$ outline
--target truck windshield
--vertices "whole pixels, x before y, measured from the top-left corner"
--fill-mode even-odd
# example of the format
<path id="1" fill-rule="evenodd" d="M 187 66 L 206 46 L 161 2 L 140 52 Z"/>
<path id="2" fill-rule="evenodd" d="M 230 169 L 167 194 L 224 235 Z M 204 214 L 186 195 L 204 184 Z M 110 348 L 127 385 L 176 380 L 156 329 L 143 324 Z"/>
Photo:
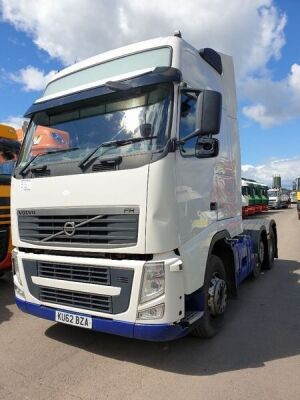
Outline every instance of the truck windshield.
<path id="1" fill-rule="evenodd" d="M 268 191 L 268 196 L 271 197 L 277 197 L 278 196 L 278 192 L 276 191 Z"/>
<path id="2" fill-rule="evenodd" d="M 28 129 L 20 154 L 17 167 L 22 168 L 32 160 L 30 167 L 47 163 L 48 168 L 55 164 L 63 166 L 67 163 L 77 162 L 76 165 L 95 149 L 95 156 L 123 156 L 159 151 L 163 149 L 168 139 L 169 124 L 172 99 L 172 86 L 168 84 L 162 84 L 143 88 L 131 95 L 127 95 L 122 92 L 117 92 L 110 99 L 105 101 L 100 97 L 94 99 L 87 104 L 83 103 L 76 108 L 61 109 L 55 113 L 51 110 L 35 114 Z M 101 146 L 102 143 L 119 141 L 128 139 L 126 145 L 120 146 Z M 141 140 L 128 140 L 140 138 Z"/>

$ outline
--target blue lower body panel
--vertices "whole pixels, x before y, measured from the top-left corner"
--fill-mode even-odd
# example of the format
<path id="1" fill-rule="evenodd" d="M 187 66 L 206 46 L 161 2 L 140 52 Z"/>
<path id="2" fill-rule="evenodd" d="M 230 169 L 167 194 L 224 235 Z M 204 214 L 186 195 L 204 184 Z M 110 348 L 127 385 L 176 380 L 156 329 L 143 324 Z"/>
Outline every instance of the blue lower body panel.
<path id="1" fill-rule="evenodd" d="M 66 310 L 64 311 L 78 315 L 88 316 L 92 318 L 92 329 L 95 331 L 123 336 L 142 340 L 155 341 L 167 341 L 176 339 L 186 335 L 188 333 L 188 329 L 179 325 L 169 324 L 142 324 L 119 321 L 96 317 Z M 34 315 L 38 317 L 50 320 L 55 321 L 55 308 L 47 307 L 24 301 L 16 298 L 16 303 L 19 309 L 26 313 Z M 65 310 L 56 309 L 60 312 Z"/>

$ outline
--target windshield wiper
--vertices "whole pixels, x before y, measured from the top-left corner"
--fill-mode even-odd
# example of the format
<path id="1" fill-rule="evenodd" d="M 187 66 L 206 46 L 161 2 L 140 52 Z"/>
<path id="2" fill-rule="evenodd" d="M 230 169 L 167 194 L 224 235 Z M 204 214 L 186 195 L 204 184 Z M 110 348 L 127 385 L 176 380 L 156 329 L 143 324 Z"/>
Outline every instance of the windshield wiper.
<path id="1" fill-rule="evenodd" d="M 65 149 L 61 149 L 53 151 L 46 152 L 44 153 L 40 153 L 36 154 L 33 158 L 26 163 L 24 167 L 23 166 L 19 172 L 22 176 L 25 176 L 29 170 L 27 171 L 26 171 L 30 165 L 31 165 L 34 160 L 41 156 L 58 153 L 69 152 L 74 151 L 79 149 L 79 147 L 73 147 L 75 148 Z"/>
<path id="2" fill-rule="evenodd" d="M 134 138 L 119 140 L 104 142 L 98 146 L 93 150 L 89 153 L 87 155 L 78 165 L 81 169 L 83 169 L 88 161 L 90 160 L 92 156 L 100 150 L 100 148 L 106 147 L 110 147 L 115 146 L 113 147 L 118 147 L 133 143 L 149 140 L 157 138 L 157 136 L 152 136 L 148 137 L 142 137 Z"/>

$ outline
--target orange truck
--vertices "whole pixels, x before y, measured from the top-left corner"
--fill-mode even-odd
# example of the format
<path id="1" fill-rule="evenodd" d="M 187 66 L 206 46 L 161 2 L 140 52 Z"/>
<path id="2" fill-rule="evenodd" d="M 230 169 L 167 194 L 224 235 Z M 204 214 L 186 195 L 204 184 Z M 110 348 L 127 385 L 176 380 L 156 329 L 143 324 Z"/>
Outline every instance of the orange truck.
<path id="1" fill-rule="evenodd" d="M 0 276 L 11 267 L 11 251 L 12 249 L 10 229 L 10 184 L 16 158 L 26 129 L 20 129 L 16 130 L 12 127 L 6 125 L 0 124 Z M 38 126 L 33 139 L 34 144 L 30 155 L 34 156 L 40 153 L 46 153 L 46 152 L 69 148 L 69 134 L 61 130 Z"/>
<path id="2" fill-rule="evenodd" d="M 19 143 L 17 140 L 17 135 L 15 129 L 6 125 L 0 124 L 0 277 L 8 269 L 11 267 L 11 253 L 12 247 L 10 229 L 10 187 L 11 177 L 14 167 L 15 162 L 19 149 Z"/>
<path id="3" fill-rule="evenodd" d="M 66 132 L 61 130 L 39 126 L 36 129 L 33 141 L 32 152 L 31 150 L 31 155 L 34 156 L 40 153 L 45 153 L 49 151 L 53 151 L 63 149 L 69 149 L 69 134 Z M 22 142 L 24 134 L 24 130 L 18 128 L 17 132 L 18 140 Z"/>

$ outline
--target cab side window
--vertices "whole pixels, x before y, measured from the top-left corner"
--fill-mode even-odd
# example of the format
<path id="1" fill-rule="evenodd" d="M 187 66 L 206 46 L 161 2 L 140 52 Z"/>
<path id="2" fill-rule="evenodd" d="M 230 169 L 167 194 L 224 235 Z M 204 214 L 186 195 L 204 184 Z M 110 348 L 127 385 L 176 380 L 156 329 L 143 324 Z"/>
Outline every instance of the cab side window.
<path id="1" fill-rule="evenodd" d="M 181 107 L 180 120 L 179 135 L 180 139 L 186 136 L 195 130 L 196 122 L 196 106 L 197 98 L 189 94 L 182 94 L 181 99 Z M 180 148 L 182 156 L 186 157 L 195 155 L 195 148 L 197 137 L 194 137 L 183 144 Z"/>

